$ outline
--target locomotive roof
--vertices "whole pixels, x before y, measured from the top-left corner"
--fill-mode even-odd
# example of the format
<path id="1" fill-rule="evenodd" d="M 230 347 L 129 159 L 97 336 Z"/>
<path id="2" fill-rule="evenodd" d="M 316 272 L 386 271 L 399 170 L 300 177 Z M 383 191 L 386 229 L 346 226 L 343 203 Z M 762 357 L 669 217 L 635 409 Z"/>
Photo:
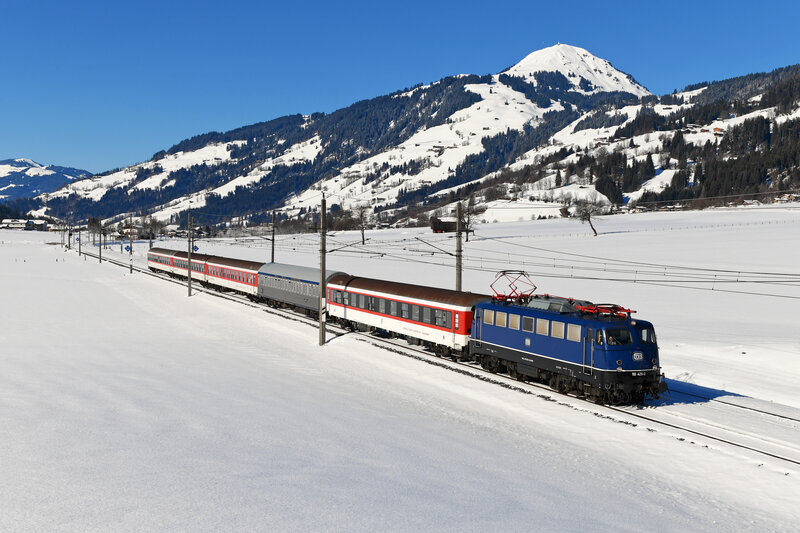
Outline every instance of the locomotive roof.
<path id="1" fill-rule="evenodd" d="M 259 274 L 263 274 L 302 280 L 319 284 L 319 268 L 309 267 L 279 263 L 264 263 L 259 270 Z M 327 280 L 336 275 L 347 275 L 342 272 L 327 270 Z"/>
<path id="2" fill-rule="evenodd" d="M 578 313 L 581 311 L 576 306 L 583 305 L 581 306 L 593 305 L 588 301 L 549 295 L 548 294 L 540 295 L 536 294 L 525 298 L 509 300 L 501 300 L 495 299 L 493 303 L 506 306 L 517 306 L 559 313 Z"/>
<path id="3" fill-rule="evenodd" d="M 480 302 L 490 300 L 491 296 L 474 293 L 397 282 L 377 279 L 351 276 L 343 273 L 329 279 L 330 284 L 342 285 L 349 289 L 359 289 L 385 293 L 393 295 L 437 302 L 457 306 L 471 307 Z"/>

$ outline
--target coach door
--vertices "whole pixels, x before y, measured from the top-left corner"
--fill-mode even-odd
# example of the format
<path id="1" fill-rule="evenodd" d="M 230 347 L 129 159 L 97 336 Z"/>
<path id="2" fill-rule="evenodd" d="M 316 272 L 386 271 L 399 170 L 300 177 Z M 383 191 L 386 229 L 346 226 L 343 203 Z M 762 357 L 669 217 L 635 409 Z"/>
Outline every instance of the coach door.
<path id="1" fill-rule="evenodd" d="M 584 374 L 591 375 L 593 366 L 594 338 L 595 333 L 593 328 L 587 328 L 583 343 L 583 364 L 582 371 Z"/>

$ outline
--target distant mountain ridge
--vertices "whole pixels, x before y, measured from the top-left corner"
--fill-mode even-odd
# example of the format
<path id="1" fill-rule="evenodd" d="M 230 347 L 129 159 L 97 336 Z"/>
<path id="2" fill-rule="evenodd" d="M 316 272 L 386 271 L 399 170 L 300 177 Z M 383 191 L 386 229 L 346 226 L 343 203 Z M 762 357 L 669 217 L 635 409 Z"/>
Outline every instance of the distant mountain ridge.
<path id="1" fill-rule="evenodd" d="M 22 205 L 25 209 L 54 216 L 97 217 L 112 221 L 128 215 L 150 214 L 164 221 L 181 221 L 191 208 L 195 219 L 211 223 L 234 219 L 255 223 L 269 219 L 273 210 L 282 218 L 304 218 L 314 213 L 324 192 L 335 213 L 364 208 L 387 222 L 442 208 L 469 195 L 487 203 L 489 198 L 568 204 L 584 199 L 621 205 L 629 202 L 691 200 L 716 194 L 759 191 L 800 182 L 796 164 L 770 158 L 772 131 L 779 135 L 782 153 L 794 149 L 793 125 L 798 118 L 800 71 L 795 67 L 701 85 L 673 95 L 655 96 L 633 78 L 582 48 L 561 44 L 534 52 L 499 74 L 453 76 L 356 103 L 328 114 L 290 115 L 224 132 L 211 132 L 192 137 L 154 155 L 150 161 L 73 182 Z M 753 177 L 731 178 L 726 172 L 746 172 L 733 167 L 745 158 L 758 167 Z"/>
<path id="2" fill-rule="evenodd" d="M 54 191 L 68 183 L 91 176 L 91 173 L 85 170 L 53 165 L 42 165 L 31 160 L 19 158 L 15 159 L 0 160 L 0 202 L 5 202 L 21 198 L 27 198 Z"/>

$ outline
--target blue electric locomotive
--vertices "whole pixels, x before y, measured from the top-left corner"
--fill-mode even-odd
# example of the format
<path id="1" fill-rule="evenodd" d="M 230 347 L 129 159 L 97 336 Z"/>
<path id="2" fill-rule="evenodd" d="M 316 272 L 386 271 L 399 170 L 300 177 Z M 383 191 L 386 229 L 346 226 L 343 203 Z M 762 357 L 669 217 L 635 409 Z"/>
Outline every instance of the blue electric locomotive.
<path id="1" fill-rule="evenodd" d="M 494 371 L 504 369 L 513 377 L 543 381 L 559 392 L 578 394 L 600 403 L 618 404 L 641 401 L 647 396 L 656 397 L 666 387 L 661 381 L 658 350 L 655 333 L 651 323 L 630 318 L 632 311 L 611 305 L 595 305 L 589 302 L 545 295 L 527 295 L 513 300 L 497 299 L 477 304 L 473 322 L 470 355 L 485 368 Z"/>

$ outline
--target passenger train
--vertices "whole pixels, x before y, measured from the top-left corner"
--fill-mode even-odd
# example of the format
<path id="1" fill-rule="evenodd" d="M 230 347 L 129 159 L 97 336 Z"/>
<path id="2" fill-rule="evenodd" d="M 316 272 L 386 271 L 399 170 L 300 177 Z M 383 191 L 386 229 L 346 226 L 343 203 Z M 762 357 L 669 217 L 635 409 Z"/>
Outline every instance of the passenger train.
<path id="1" fill-rule="evenodd" d="M 464 361 L 475 361 L 490 372 L 504 371 L 516 379 L 542 381 L 559 392 L 575 394 L 599 403 L 624 404 L 658 397 L 666 388 L 660 368 L 658 349 L 653 325 L 649 322 L 631 318 L 633 311 L 614 305 L 595 305 L 590 302 L 546 295 L 517 294 L 493 296 L 349 275 L 343 272 L 327 271 L 326 311 L 330 321 L 351 329 L 377 332 L 430 348 L 437 355 Z M 252 300 L 294 309 L 309 315 L 317 315 L 319 308 L 319 269 L 278 263 L 264 263 L 192 253 L 191 262 L 192 279 L 212 288 L 230 290 L 246 295 Z M 187 252 L 152 247 L 148 253 L 148 265 L 151 270 L 185 278 L 189 268 Z"/>

